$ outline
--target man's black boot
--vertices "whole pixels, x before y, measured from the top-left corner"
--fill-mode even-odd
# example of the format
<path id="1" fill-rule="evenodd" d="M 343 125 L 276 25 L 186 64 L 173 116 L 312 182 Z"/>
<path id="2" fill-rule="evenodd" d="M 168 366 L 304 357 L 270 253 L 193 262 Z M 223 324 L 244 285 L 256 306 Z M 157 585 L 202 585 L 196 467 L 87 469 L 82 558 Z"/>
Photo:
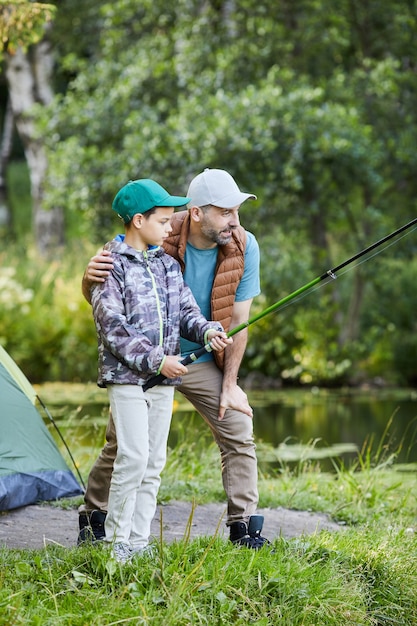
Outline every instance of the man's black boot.
<path id="1" fill-rule="evenodd" d="M 95 510 L 90 513 L 85 512 L 79 513 L 79 533 L 77 543 L 79 545 L 85 542 L 95 542 L 103 540 L 105 536 L 105 530 L 104 525 L 106 517 L 106 512 Z"/>
<path id="2" fill-rule="evenodd" d="M 233 543 L 257 550 L 265 545 L 270 543 L 266 538 L 261 536 L 261 533 L 263 525 L 264 517 L 260 515 L 252 515 L 249 519 L 248 525 L 244 522 L 235 522 L 230 525 L 230 539 Z"/>

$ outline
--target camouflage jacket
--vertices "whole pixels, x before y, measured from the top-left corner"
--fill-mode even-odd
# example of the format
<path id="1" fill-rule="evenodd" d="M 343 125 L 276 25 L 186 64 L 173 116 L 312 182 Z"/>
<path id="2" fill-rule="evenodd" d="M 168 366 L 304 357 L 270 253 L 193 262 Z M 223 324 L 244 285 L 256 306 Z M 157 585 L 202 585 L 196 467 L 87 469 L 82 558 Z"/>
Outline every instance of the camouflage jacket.
<path id="1" fill-rule="evenodd" d="M 164 355 L 175 355 L 180 353 L 180 335 L 203 346 L 209 329 L 223 330 L 217 322 L 209 322 L 203 317 L 191 291 L 185 283 L 178 262 L 158 247 L 144 252 L 138 251 L 124 243 L 111 241 L 104 247 L 112 252 L 114 268 L 105 283 L 95 283 L 91 290 L 93 313 L 98 339 L 98 385 L 103 387 L 109 384 L 133 384 L 142 385 L 150 378 L 158 374 L 163 362 Z M 180 378 L 167 380 L 167 384 L 179 384 Z"/>

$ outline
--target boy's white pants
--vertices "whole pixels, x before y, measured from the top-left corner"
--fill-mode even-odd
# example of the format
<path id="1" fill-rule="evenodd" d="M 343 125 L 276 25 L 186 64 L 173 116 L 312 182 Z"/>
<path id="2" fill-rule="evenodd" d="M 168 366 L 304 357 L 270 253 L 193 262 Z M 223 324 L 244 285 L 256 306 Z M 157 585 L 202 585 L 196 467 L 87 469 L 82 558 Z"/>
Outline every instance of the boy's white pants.
<path id="1" fill-rule="evenodd" d="M 141 549 L 148 544 L 152 520 L 155 514 L 161 472 L 166 462 L 167 442 L 172 415 L 174 386 L 156 386 L 144 393 L 141 386 L 116 384 L 107 386 L 117 439 L 117 453 L 110 485 L 108 511 L 105 523 L 106 541 L 130 544 L 133 549 Z"/>

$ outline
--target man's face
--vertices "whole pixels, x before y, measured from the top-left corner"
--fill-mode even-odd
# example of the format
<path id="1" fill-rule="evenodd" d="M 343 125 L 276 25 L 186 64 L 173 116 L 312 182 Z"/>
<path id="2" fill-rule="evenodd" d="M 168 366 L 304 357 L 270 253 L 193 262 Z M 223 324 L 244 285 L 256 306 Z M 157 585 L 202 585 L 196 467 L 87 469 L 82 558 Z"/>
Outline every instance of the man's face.
<path id="1" fill-rule="evenodd" d="M 240 224 L 239 217 L 239 211 L 240 205 L 239 205 L 230 209 L 226 209 L 212 206 L 204 211 L 203 210 L 200 223 L 201 229 L 201 233 L 209 240 L 218 245 L 224 245 L 230 242 L 233 230 L 237 228 Z"/>

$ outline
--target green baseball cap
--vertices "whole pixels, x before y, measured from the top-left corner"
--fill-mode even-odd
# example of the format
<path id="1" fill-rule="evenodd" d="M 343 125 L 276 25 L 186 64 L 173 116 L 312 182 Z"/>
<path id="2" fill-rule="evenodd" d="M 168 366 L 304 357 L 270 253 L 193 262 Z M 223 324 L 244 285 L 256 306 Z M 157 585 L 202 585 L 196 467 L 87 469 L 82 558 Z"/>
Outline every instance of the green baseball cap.
<path id="1" fill-rule="evenodd" d="M 149 179 L 141 179 L 130 181 L 123 187 L 119 191 L 115 197 L 111 207 L 127 225 L 136 213 L 142 214 L 150 210 L 155 207 L 178 207 L 186 205 L 191 200 L 187 197 L 173 196 L 168 193 L 163 187 L 153 180 Z"/>

